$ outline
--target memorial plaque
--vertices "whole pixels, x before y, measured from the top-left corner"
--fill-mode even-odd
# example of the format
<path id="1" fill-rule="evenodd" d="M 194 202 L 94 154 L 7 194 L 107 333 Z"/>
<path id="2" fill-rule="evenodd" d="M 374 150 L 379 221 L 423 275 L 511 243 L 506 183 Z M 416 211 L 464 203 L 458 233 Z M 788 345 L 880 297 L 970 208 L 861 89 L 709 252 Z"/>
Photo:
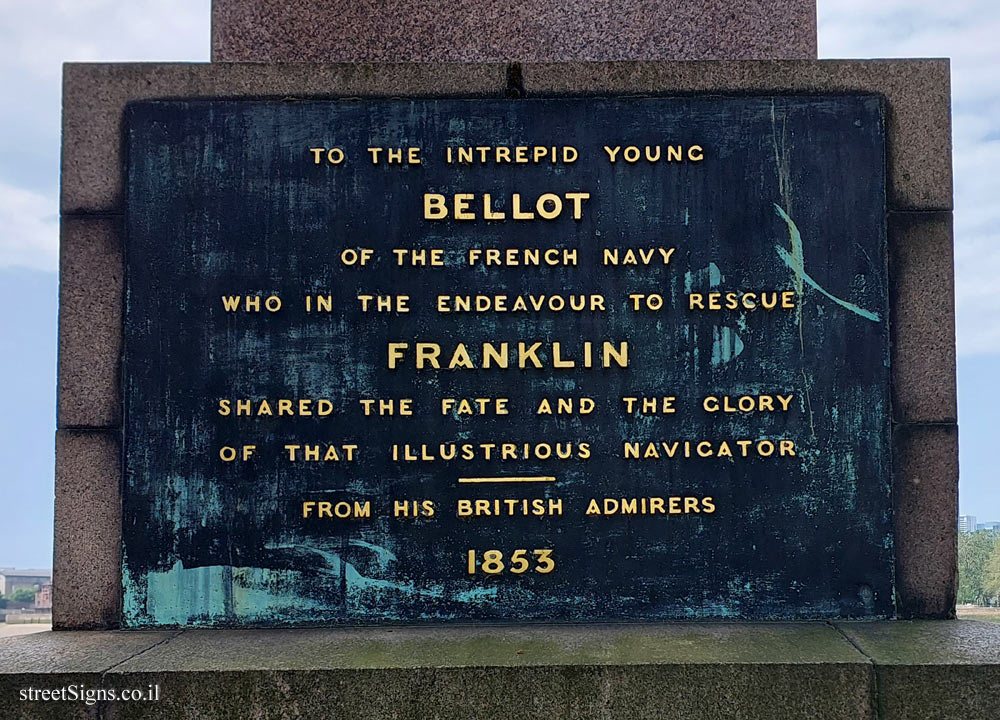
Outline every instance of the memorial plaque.
<path id="1" fill-rule="evenodd" d="M 127 108 L 126 329 L 124 367 L 124 620 L 126 625 L 251 625 L 889 617 L 894 616 L 883 111 L 881 98 L 853 96 L 502 100 L 140 102 Z"/>

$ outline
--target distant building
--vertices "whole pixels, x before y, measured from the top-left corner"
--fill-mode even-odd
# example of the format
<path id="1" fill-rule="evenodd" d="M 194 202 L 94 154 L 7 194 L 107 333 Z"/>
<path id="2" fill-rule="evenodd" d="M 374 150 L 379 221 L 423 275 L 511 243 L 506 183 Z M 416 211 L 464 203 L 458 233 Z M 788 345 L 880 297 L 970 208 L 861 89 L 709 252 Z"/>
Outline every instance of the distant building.
<path id="1" fill-rule="evenodd" d="M 36 591 L 45 584 L 51 582 L 52 570 L 0 568 L 0 595 L 6 596 L 21 588 L 26 588 Z"/>
<path id="2" fill-rule="evenodd" d="M 979 531 L 1000 532 L 1000 521 L 987 521 L 989 522 L 977 523 L 976 526 L 976 530 Z"/>
<path id="3" fill-rule="evenodd" d="M 960 515 L 958 519 L 958 529 L 959 533 L 971 533 L 976 531 L 976 517 L 972 515 Z"/>
<path id="4" fill-rule="evenodd" d="M 46 582 L 41 585 L 40 590 L 35 595 L 35 601 L 34 605 L 36 609 L 52 610 L 52 582 Z"/>

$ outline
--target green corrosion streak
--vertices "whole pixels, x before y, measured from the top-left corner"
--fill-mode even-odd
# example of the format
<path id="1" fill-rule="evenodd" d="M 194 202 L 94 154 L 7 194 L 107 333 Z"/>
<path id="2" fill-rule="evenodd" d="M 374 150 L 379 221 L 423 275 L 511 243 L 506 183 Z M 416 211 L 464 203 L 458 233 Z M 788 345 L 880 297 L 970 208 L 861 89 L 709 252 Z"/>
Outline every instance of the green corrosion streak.
<path id="1" fill-rule="evenodd" d="M 718 367 L 731 361 L 741 354 L 746 346 L 734 329 L 723 326 L 714 326 L 713 331 L 713 339 L 711 361 L 712 365 Z M 706 267 L 693 273 L 689 271 L 685 273 L 684 281 L 685 285 L 685 292 L 690 293 L 696 283 L 701 284 L 707 279 L 709 288 L 719 287 L 725 279 L 720 269 L 714 262 L 710 262 Z M 698 360 L 698 347 L 693 350 L 695 366 Z M 745 318 L 736 321 L 745 331 Z M 686 337 L 689 329 L 685 325 Z"/>
<path id="2" fill-rule="evenodd" d="M 717 327 L 713 328 L 713 339 L 711 363 L 715 366 L 720 366 L 729 362 L 741 354 L 745 347 L 743 342 L 735 332 L 730 327 Z"/>
<path id="3" fill-rule="evenodd" d="M 795 223 L 780 206 L 774 204 L 777 213 L 787 224 L 790 237 L 791 251 L 776 245 L 776 250 L 780 258 L 793 272 L 795 276 L 795 290 L 798 296 L 802 296 L 804 288 L 804 283 L 809 285 L 834 302 L 848 310 L 864 318 L 874 322 L 880 322 L 880 316 L 876 314 L 835 296 L 822 287 L 805 272 L 804 265 L 803 247 L 800 233 Z"/>

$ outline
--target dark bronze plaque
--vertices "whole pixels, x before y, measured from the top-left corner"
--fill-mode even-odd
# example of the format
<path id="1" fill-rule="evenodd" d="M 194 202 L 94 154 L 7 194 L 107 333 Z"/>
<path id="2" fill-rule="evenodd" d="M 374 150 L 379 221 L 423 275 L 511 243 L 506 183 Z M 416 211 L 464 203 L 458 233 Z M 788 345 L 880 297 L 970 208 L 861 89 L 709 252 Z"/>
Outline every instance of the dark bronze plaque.
<path id="1" fill-rule="evenodd" d="M 203 624 L 234 625 L 883 617 L 894 615 L 893 594 L 883 108 L 876 96 L 513 100 L 142 102 L 127 108 L 127 294 L 124 372 L 124 617 L 128 626 Z"/>

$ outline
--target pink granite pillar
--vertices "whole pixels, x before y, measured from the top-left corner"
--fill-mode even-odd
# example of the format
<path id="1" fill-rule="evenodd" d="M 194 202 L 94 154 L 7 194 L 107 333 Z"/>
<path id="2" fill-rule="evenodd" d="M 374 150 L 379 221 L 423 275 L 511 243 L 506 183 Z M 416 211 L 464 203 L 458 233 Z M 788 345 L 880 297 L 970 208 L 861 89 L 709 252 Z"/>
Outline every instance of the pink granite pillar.
<path id="1" fill-rule="evenodd" d="M 212 60 L 217 61 L 327 62 L 348 61 L 501 61 L 542 62 L 580 60 L 684 60 L 817 58 L 816 0 L 511 0 L 504 2 L 468 0 L 212 0 Z"/>

